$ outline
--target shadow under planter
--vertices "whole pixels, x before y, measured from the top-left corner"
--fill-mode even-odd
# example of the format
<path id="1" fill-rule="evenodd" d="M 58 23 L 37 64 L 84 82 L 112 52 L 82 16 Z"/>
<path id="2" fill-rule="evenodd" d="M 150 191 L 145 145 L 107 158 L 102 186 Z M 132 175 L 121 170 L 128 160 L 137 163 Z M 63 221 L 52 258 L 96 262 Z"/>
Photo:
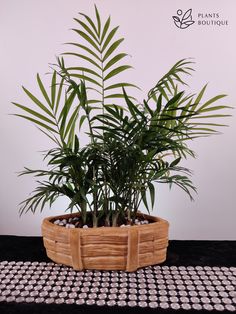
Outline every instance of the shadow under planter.
<path id="1" fill-rule="evenodd" d="M 76 270 L 90 269 L 105 270 L 121 270 L 129 272 L 136 271 L 138 268 L 162 263 L 166 260 L 166 256 L 168 243 L 168 231 L 169 223 L 161 218 L 143 214 L 137 214 L 152 222 L 146 225 L 136 225 L 124 228 L 116 227 L 101 227 L 84 229 L 80 228 L 69 229 L 62 226 L 55 225 L 53 221 L 57 219 L 61 219 L 78 216 L 78 214 L 72 214 L 50 217 L 44 219 L 42 225 L 42 232 L 44 244 L 48 257 L 56 263 L 72 266 Z"/>

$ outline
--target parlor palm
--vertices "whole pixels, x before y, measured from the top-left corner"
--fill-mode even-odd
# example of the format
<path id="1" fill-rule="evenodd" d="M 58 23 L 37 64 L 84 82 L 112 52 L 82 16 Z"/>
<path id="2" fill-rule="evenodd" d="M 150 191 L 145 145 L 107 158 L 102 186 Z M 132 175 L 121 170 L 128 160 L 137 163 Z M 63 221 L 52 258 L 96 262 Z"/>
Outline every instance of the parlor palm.
<path id="1" fill-rule="evenodd" d="M 129 93 L 136 85 L 122 81 L 113 82 L 121 72 L 128 70 L 130 66 L 122 62 L 128 55 L 118 50 L 124 38 L 116 39 L 116 33 L 119 27 L 111 28 L 110 16 L 103 25 L 99 12 L 95 6 L 95 20 L 84 14 L 75 20 L 77 26 L 74 30 L 79 36 L 79 42 L 68 43 L 78 50 L 65 52 L 63 57 L 58 58 L 53 72 L 49 92 L 45 87 L 39 75 L 37 75 L 37 82 L 42 95 L 42 100 L 38 99 L 27 88 L 22 88 L 36 108 L 13 102 L 24 114 L 15 114 L 34 123 L 38 128 L 53 141 L 55 148 L 47 152 L 45 157 L 48 161 L 48 170 L 32 170 L 27 168 L 20 174 L 32 174 L 40 180 L 32 195 L 22 202 L 20 213 L 30 211 L 35 212 L 38 208 L 42 210 L 47 202 L 51 206 L 59 196 L 64 195 L 70 199 L 68 209 L 80 211 L 84 224 L 89 218 L 88 212 L 92 214 L 93 226 L 98 226 L 101 218 L 105 219 L 105 224 L 116 226 L 119 220 L 125 217 L 132 222 L 142 202 L 148 210 L 154 206 L 155 198 L 155 182 L 179 185 L 192 199 L 192 192 L 196 190 L 190 179 L 191 173 L 189 169 L 180 166 L 181 159 L 195 155 L 188 145 L 191 140 L 217 133 L 217 127 L 224 126 L 214 122 L 214 118 L 220 119 L 227 116 L 224 110 L 231 107 L 214 104 L 226 95 L 218 95 L 208 100 L 204 100 L 206 86 L 197 94 L 186 94 L 185 78 L 193 72 L 193 61 L 184 59 L 177 62 L 157 83 L 148 93 L 147 98 L 139 103 Z M 67 66 L 66 57 L 69 56 L 78 59 L 78 67 Z M 84 129 L 89 138 L 88 144 L 81 147 L 81 137 Z"/>

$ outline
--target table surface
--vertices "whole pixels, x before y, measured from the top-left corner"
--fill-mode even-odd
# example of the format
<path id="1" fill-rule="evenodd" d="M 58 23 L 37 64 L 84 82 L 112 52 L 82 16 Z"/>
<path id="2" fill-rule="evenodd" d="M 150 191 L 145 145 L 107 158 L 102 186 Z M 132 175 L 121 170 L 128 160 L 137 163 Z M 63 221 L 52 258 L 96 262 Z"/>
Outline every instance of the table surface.
<path id="1" fill-rule="evenodd" d="M 167 255 L 167 260 L 161 265 L 190 266 L 236 266 L 236 241 L 203 241 L 187 240 L 189 241 L 181 240 L 170 240 Z M 48 262 L 50 261 L 46 255 L 45 249 L 44 249 L 42 237 L 31 237 L 0 235 L 0 261 L 8 260 L 9 261 L 43 261 Z"/>
<path id="2" fill-rule="evenodd" d="M 236 267 L 236 241 L 183 241 L 171 240 L 169 244 L 167 259 L 161 266 L 217 266 Z M 183 310 L 140 308 L 139 307 L 133 308 L 125 307 L 125 308 L 114 306 L 110 307 L 104 306 L 85 305 L 79 306 L 75 304 L 71 305 L 65 304 L 38 304 L 14 303 L 0 302 L 0 314 L 15 313 L 33 313 L 37 314 L 48 313 L 68 313 L 72 314 L 80 312 L 85 313 L 92 311 L 92 313 L 133 313 L 134 311 L 137 313 L 175 313 L 190 312 Z M 46 254 L 43 244 L 42 237 L 28 237 L 10 236 L 2 235 L 0 238 L 0 261 L 25 261 L 50 262 Z M 200 313 L 211 313 L 216 311 L 203 311 L 191 310 L 191 312 Z M 227 311 L 217 311 L 217 313 L 230 313 Z"/>

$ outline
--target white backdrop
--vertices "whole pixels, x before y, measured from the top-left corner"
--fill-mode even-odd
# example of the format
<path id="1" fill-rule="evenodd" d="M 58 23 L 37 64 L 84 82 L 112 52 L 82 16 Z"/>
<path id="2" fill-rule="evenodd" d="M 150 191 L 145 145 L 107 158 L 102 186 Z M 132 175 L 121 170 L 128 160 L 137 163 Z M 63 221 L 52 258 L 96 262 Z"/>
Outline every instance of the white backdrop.
<path id="1" fill-rule="evenodd" d="M 40 152 L 50 147 L 50 141 L 28 122 L 9 115 L 17 110 L 10 103 L 14 101 L 25 104 L 26 99 L 21 88 L 22 84 L 37 95 L 35 79 L 37 71 L 43 76 L 48 70 L 48 63 L 55 61 L 55 56 L 64 51 L 63 43 L 71 40 L 76 36 L 69 29 L 74 27 L 73 19 L 79 11 L 90 15 L 94 14 L 93 1 L 87 0 L 0 0 L 0 73 L 1 99 L 0 114 L 1 143 L 0 163 L 1 167 L 0 194 L 1 203 L 0 234 L 31 235 L 39 235 L 42 217 L 62 213 L 67 201 L 62 199 L 51 209 L 46 209 L 41 213 L 25 215 L 19 219 L 18 210 L 18 203 L 27 197 L 34 187 L 34 180 L 31 176 L 18 178 L 16 172 L 22 170 L 24 166 L 35 168 L 42 166 L 42 156 Z M 196 73 L 189 80 L 192 91 L 198 91 L 205 83 L 209 82 L 207 97 L 211 97 L 220 93 L 225 93 L 229 96 L 223 102 L 235 107 L 236 101 L 235 87 L 236 53 L 235 39 L 236 33 L 236 0 L 174 0 L 97 0 L 96 3 L 103 18 L 111 14 L 113 25 L 120 25 L 119 35 L 126 37 L 122 48 L 132 56 L 129 61 L 135 69 L 126 73 L 127 79 L 142 87 L 143 91 L 139 96 L 141 101 L 145 94 L 157 81 L 177 60 L 188 57 L 194 57 L 196 62 Z M 236 239 L 236 169 L 234 165 L 236 158 L 236 115 L 233 111 L 234 116 L 226 121 L 230 126 L 222 130 L 222 135 L 196 141 L 192 143 L 192 147 L 197 153 L 197 159 L 189 159 L 185 164 L 194 170 L 193 180 L 199 190 L 192 203 L 182 191 L 175 188 L 170 192 L 167 186 L 157 186 L 157 197 L 154 213 L 170 221 L 170 239 Z M 179 29 L 174 24 L 172 18 L 179 8 L 184 12 L 192 8 L 194 24 L 185 29 Z M 212 25 L 198 25 L 203 21 Z"/>

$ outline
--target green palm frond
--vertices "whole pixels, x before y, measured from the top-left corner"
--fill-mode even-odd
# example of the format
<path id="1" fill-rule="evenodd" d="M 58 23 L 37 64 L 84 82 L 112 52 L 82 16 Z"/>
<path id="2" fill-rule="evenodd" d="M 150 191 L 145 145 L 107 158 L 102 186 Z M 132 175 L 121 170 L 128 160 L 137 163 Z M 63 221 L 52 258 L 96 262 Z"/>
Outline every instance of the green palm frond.
<path id="1" fill-rule="evenodd" d="M 69 92 L 64 84 L 64 79 L 59 76 L 60 81 L 57 83 L 58 76 L 55 70 L 52 75 L 50 90 L 47 92 L 39 74 L 37 74 L 37 81 L 39 89 L 43 97 L 42 101 L 35 96 L 23 86 L 24 91 L 33 105 L 35 105 L 35 110 L 31 109 L 29 105 L 22 105 L 13 101 L 14 105 L 23 111 L 24 114 L 14 114 L 34 123 L 42 132 L 58 145 L 58 144 L 62 147 L 69 147 L 73 146 L 76 123 L 79 115 L 79 108 L 80 104 L 77 99 L 77 95 L 75 91 Z"/>
<path id="2" fill-rule="evenodd" d="M 148 93 L 148 100 L 152 98 L 156 99 L 157 94 L 162 94 L 164 98 L 168 101 L 169 99 L 169 95 L 173 97 L 176 93 L 177 84 L 187 85 L 185 81 L 183 80 L 182 76 L 183 74 L 187 75 L 191 75 L 191 73 L 195 70 L 191 67 L 194 62 L 187 59 L 182 59 L 175 64 L 157 83 Z"/>
<path id="3" fill-rule="evenodd" d="M 122 82 L 114 83 L 114 79 L 121 73 L 133 67 L 122 62 L 128 55 L 125 53 L 119 51 L 120 46 L 124 39 L 125 38 L 120 38 L 116 39 L 117 32 L 119 27 L 111 28 L 111 21 L 110 17 L 103 23 L 99 13 L 95 5 L 95 21 L 86 15 L 80 13 L 80 17 L 74 19 L 77 24 L 77 28 L 72 29 L 79 37 L 79 42 L 72 42 L 66 43 L 74 47 L 79 51 L 70 51 L 64 52 L 64 55 L 70 55 L 78 58 L 79 63 L 84 65 L 77 67 L 66 67 L 70 77 L 78 78 L 85 81 L 87 86 L 93 88 L 98 92 L 93 95 L 93 102 L 97 102 L 102 109 L 105 104 L 113 104 L 117 98 L 123 98 L 122 87 L 138 87 L 133 84 Z"/>
<path id="4" fill-rule="evenodd" d="M 183 59 L 176 63 L 167 73 L 148 94 L 148 100 L 144 104 L 144 109 L 150 116 L 152 121 L 151 126 L 153 128 L 158 132 L 166 134 L 173 139 L 183 143 L 184 142 L 196 138 L 218 133 L 218 127 L 225 126 L 223 124 L 211 122 L 212 119 L 231 116 L 224 112 L 228 109 L 232 109 L 232 107 L 225 105 L 215 105 L 215 103 L 227 96 L 224 94 L 218 95 L 205 101 L 204 99 L 207 85 L 204 86 L 197 95 L 186 95 L 184 91 L 179 91 L 179 86 L 184 87 L 186 84 L 182 76 L 185 75 L 190 75 L 194 69 L 189 66 L 193 63 L 185 59 Z M 156 107 L 154 111 L 149 104 L 150 99 L 154 100 Z M 184 151 L 182 151 L 184 157 L 185 156 Z"/>

